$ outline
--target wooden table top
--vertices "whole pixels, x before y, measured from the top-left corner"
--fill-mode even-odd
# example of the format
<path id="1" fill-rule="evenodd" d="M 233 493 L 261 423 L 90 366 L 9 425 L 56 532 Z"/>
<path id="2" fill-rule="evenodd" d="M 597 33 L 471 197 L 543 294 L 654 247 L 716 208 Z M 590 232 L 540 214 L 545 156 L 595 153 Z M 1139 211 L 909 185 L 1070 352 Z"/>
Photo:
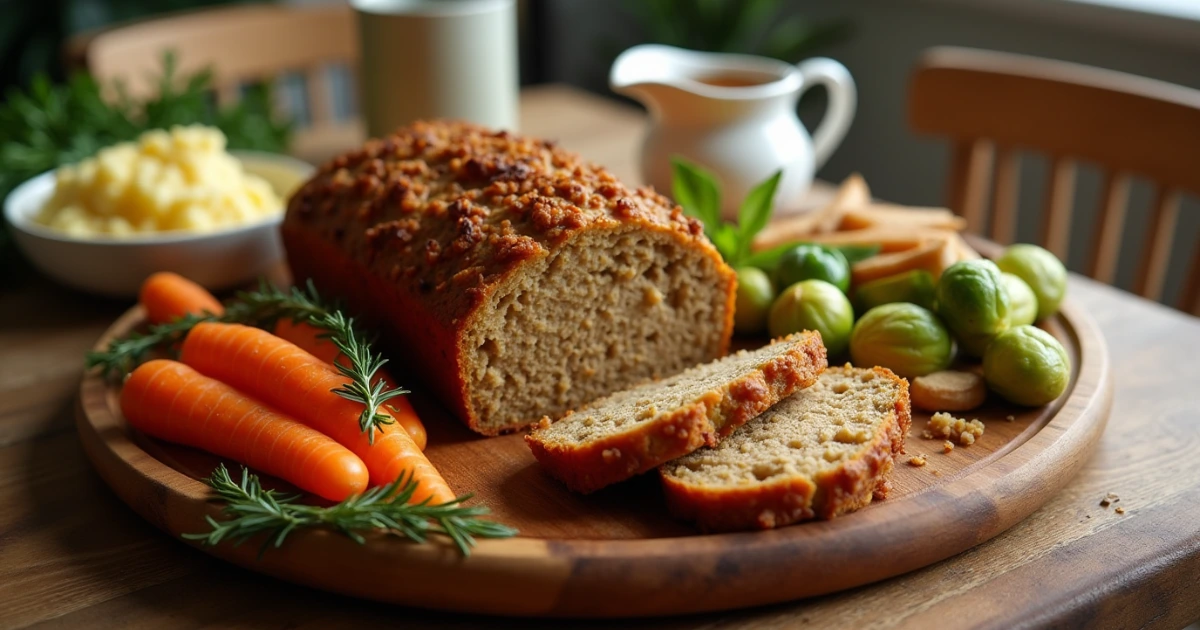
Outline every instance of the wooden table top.
<path id="1" fill-rule="evenodd" d="M 1062 493 L 1008 532 L 944 562 L 891 580 L 831 596 L 756 609 L 670 619 L 577 623 L 571 627 L 766 628 L 791 626 L 877 628 L 1072 626 L 1178 628 L 1200 617 L 1200 320 L 1074 275 L 1068 292 L 1097 319 L 1109 346 L 1116 382 L 1112 415 L 1096 455 Z M 349 628 L 380 625 L 450 628 L 486 626 L 558 628 L 562 621 L 508 620 L 397 608 L 324 593 L 264 577 L 218 561 L 154 529 L 121 503 L 95 474 L 82 451 L 72 423 L 83 354 L 127 304 L 75 294 L 30 272 L 0 275 L 0 571 L 0 628 L 33 626 L 105 628 L 226 627 Z M 524 131 L 554 139 L 636 181 L 636 153 L 644 118 L 634 109 L 559 86 L 528 91 L 522 99 Z M 1099 501 L 1110 491 L 1121 498 L 1115 506 L 1102 508 Z"/>

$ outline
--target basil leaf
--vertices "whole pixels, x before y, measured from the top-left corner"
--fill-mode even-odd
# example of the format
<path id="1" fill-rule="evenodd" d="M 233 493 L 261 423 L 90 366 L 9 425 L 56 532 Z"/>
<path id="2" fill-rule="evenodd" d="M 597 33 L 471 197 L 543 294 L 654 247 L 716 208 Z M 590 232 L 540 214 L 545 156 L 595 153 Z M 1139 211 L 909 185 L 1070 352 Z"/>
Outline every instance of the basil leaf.
<path id="1" fill-rule="evenodd" d="M 719 224 L 714 233 L 710 234 L 710 239 L 728 265 L 734 266 L 738 266 L 739 262 L 739 249 L 740 243 L 737 229 L 731 224 Z"/>
<path id="2" fill-rule="evenodd" d="M 686 214 L 701 221 L 709 237 L 714 240 L 721 224 L 720 199 L 719 187 L 715 176 L 701 167 L 679 156 L 672 156 L 671 163 L 673 178 L 672 184 L 674 199 L 681 206 Z"/>
<path id="3" fill-rule="evenodd" d="M 770 177 L 756 186 L 748 195 L 739 208 L 738 223 L 739 251 L 739 258 L 749 255 L 752 242 L 754 238 L 769 222 L 773 208 L 773 200 L 777 187 L 782 175 L 782 170 L 778 170 Z"/>

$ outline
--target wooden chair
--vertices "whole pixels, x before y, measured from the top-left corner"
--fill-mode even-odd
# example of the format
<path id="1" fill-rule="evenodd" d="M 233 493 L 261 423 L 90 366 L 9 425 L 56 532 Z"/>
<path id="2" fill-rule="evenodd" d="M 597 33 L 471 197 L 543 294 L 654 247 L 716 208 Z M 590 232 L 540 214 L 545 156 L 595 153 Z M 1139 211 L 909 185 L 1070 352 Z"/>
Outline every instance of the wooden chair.
<path id="1" fill-rule="evenodd" d="M 154 91 L 165 51 L 174 51 L 180 73 L 190 74 L 209 67 L 213 70 L 218 103 L 235 102 L 244 84 L 277 80 L 286 73 L 298 73 L 304 78 L 308 124 L 297 127 L 291 152 L 303 158 L 318 161 L 361 142 L 365 135 L 359 118 L 352 116 L 339 120 L 334 114 L 333 93 L 329 84 L 331 66 L 347 66 L 352 76 L 358 60 L 358 37 L 352 9 L 344 3 L 302 7 L 247 5 L 188 12 L 140 21 L 90 34 L 69 44 L 69 56 L 81 57 L 86 68 L 104 84 L 119 78 L 133 97 Z"/>
<path id="2" fill-rule="evenodd" d="M 1078 162 L 1092 163 L 1102 168 L 1104 184 L 1097 228 L 1091 236 L 1092 255 L 1087 273 L 1101 281 L 1113 284 L 1125 225 L 1131 175 L 1151 181 L 1155 188 L 1146 237 L 1139 258 L 1134 291 L 1150 299 L 1161 300 L 1177 226 L 1181 194 L 1200 195 L 1200 91 L 1136 76 L 1056 61 L 963 48 L 934 48 L 921 58 L 911 79 L 909 95 L 909 123 L 915 131 L 949 137 L 953 143 L 948 206 L 968 219 L 969 230 L 1008 244 L 1015 238 L 1019 184 L 1019 151 L 1041 152 L 1050 159 L 1041 238 L 1043 245 L 1065 260 L 1071 243 L 1076 170 Z M 1200 315 L 1200 244 L 1195 237 L 1181 239 L 1194 249 L 1178 305 L 1179 309 Z"/>

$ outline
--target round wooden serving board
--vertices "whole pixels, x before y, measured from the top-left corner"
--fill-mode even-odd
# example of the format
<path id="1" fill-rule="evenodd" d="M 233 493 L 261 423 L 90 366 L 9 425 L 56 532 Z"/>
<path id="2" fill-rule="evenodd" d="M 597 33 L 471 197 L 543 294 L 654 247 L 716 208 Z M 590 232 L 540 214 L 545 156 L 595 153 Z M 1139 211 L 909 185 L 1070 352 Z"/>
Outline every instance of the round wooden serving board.
<path id="1" fill-rule="evenodd" d="M 201 549 L 246 568 L 326 590 L 405 605 L 503 615 L 602 617 L 679 614 L 760 605 L 842 590 L 905 573 L 962 552 L 1004 531 L 1037 509 L 1075 475 L 1092 451 L 1106 423 L 1111 401 L 1111 377 L 1105 345 L 1092 319 L 1068 301 L 1059 315 L 1044 326 L 1067 347 L 1075 370 L 1066 395 L 1043 409 L 1018 409 L 994 400 L 966 417 L 984 420 L 987 431 L 974 445 L 943 453 L 943 441 L 921 439 L 929 415 L 914 410 L 913 428 L 892 477 L 890 498 L 838 519 L 758 532 L 705 535 L 667 515 L 654 473 L 585 497 L 573 494 L 541 472 L 519 434 L 487 439 L 470 433 L 433 400 L 417 393 L 410 397 L 429 430 L 428 455 L 453 488 L 490 507 L 495 519 L 520 529 L 519 538 L 481 541 L 468 558 L 442 540 L 421 545 L 385 535 L 370 536 L 365 547 L 330 531 L 294 532 L 281 549 L 271 549 L 259 558 L 257 541 Z M 119 386 L 90 373 L 82 380 L 79 431 L 88 455 L 106 482 L 139 514 L 173 536 L 208 531 L 205 516 L 221 517 L 202 482 L 219 460 L 207 454 L 150 439 L 128 428 L 118 409 Z M 98 347 L 142 324 L 143 312 L 137 307 L 118 319 L 98 343 Z M 906 463 L 911 455 L 924 455 L 928 464 L 917 468 Z"/>

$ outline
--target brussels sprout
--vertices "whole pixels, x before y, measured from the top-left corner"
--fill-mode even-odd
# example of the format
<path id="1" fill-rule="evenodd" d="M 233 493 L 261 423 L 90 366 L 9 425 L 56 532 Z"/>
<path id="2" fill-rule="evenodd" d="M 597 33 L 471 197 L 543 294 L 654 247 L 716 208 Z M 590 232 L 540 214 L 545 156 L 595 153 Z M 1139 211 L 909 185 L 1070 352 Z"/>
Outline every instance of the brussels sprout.
<path id="1" fill-rule="evenodd" d="M 768 329 L 771 336 L 776 337 L 804 330 L 814 330 L 820 333 L 829 356 L 837 356 L 846 350 L 854 323 L 854 312 L 848 299 L 836 286 L 821 280 L 807 280 L 792 285 L 783 291 L 772 305 L 768 318 Z"/>
<path id="2" fill-rule="evenodd" d="M 1009 328 L 1010 306 L 1009 297 L 1001 278 L 1001 273 L 995 264 L 987 260 L 979 259 L 959 262 L 946 269 L 939 281 L 936 292 L 937 309 L 948 328 L 960 340 L 962 348 L 972 355 L 979 356 L 987 344 L 988 339 Z"/>
<path id="3" fill-rule="evenodd" d="M 853 363 L 859 367 L 883 366 L 904 377 L 911 378 L 946 369 L 950 364 L 953 353 L 953 344 L 949 332 L 935 314 L 919 305 L 897 302 L 876 307 L 866 313 L 855 325 L 850 340 L 850 352 Z"/>
<path id="4" fill-rule="evenodd" d="M 1056 313 L 1066 292 L 1067 284 L 1067 271 L 1064 265 L 1050 252 L 1038 246 L 1029 244 L 1017 244 L 1008 248 L 996 262 L 1000 270 L 1019 276 L 1028 285 L 1036 297 L 1037 303 L 1037 320 L 1042 320 Z"/>
<path id="5" fill-rule="evenodd" d="M 737 333 L 751 335 L 765 331 L 767 316 L 771 305 L 775 298 L 775 291 L 770 279 L 764 271 L 753 267 L 737 268 L 737 287 L 734 326 Z"/>
<path id="6" fill-rule="evenodd" d="M 1001 272 L 1002 281 L 1010 299 L 1010 327 L 1032 324 L 1036 321 L 1038 302 L 1036 297 L 1029 285 L 1016 275 L 1006 272 Z"/>
<path id="7" fill-rule="evenodd" d="M 899 302 L 907 302 L 929 309 L 934 309 L 935 285 L 932 274 L 924 270 L 914 270 L 864 283 L 854 291 L 854 305 L 857 311 L 864 312 L 884 304 Z"/>
<path id="8" fill-rule="evenodd" d="M 776 271 L 776 279 L 779 286 L 786 287 L 801 281 L 814 279 L 826 281 L 845 293 L 850 287 L 850 268 L 846 258 L 840 251 L 810 244 L 800 244 L 784 253 L 780 259 Z"/>
<path id="9" fill-rule="evenodd" d="M 983 358 L 984 377 L 991 389 L 1014 404 L 1029 406 L 1040 406 L 1058 398 L 1066 388 L 1070 375 L 1070 365 L 1066 351 L 1054 337 L 1040 329 L 1029 325 L 1022 325 L 997 335 L 988 346 Z"/>

